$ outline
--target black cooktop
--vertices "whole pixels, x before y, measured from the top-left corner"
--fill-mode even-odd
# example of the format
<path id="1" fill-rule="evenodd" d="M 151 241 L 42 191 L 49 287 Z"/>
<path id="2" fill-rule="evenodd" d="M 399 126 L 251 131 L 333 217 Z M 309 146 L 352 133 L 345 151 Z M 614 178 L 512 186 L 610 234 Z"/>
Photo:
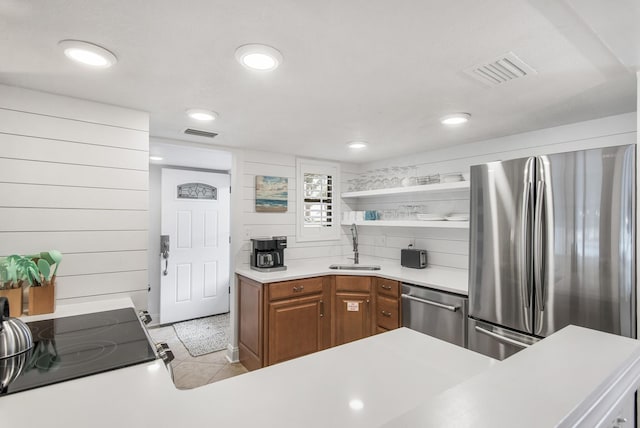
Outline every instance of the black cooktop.
<path id="1" fill-rule="evenodd" d="M 0 380 L 11 370 L 15 370 L 17 365 L 22 366 L 21 374 L 0 391 L 0 396 L 82 377 L 154 360 L 156 356 L 134 309 L 125 308 L 116 310 L 26 323 L 33 335 L 34 345 L 32 350 L 19 356 L 0 360 Z"/>

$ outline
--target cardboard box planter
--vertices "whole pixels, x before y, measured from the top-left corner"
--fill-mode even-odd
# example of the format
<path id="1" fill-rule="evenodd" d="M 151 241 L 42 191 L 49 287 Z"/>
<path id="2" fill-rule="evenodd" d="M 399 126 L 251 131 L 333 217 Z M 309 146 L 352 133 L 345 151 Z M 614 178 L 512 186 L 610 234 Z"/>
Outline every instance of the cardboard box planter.
<path id="1" fill-rule="evenodd" d="M 46 282 L 44 285 L 38 286 L 33 286 L 29 287 L 28 304 L 28 315 L 35 315 L 53 313 L 55 309 L 55 282 L 53 278 L 50 282 Z"/>
<path id="2" fill-rule="evenodd" d="M 18 317 L 22 315 L 23 309 L 23 290 L 21 286 L 17 288 L 0 289 L 0 296 L 8 298 L 9 303 L 10 317 Z"/>

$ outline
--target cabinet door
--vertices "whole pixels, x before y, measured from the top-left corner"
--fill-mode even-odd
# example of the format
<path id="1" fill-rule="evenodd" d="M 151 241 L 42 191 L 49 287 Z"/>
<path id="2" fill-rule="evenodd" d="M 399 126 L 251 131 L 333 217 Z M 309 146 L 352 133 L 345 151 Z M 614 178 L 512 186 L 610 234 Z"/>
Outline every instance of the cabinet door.
<path id="1" fill-rule="evenodd" d="M 267 365 L 273 364 L 315 352 L 323 349 L 324 311 L 324 302 L 321 295 L 284 300 L 268 303 L 268 346 Z"/>
<path id="2" fill-rule="evenodd" d="M 335 333 L 336 341 L 335 345 L 339 345 L 370 336 L 372 334 L 371 297 L 371 293 L 358 293 L 336 292 L 335 297 Z"/>

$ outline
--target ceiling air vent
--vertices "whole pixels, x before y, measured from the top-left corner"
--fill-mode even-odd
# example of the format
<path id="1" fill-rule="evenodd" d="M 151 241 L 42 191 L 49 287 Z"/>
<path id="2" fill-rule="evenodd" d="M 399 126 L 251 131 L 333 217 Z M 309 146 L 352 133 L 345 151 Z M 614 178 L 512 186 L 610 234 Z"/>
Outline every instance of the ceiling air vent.
<path id="1" fill-rule="evenodd" d="M 538 73 L 535 70 L 516 56 L 512 51 L 506 54 L 487 62 L 475 65 L 465 70 L 465 73 L 481 83 L 493 86 L 497 86 L 510 81 Z"/>
<path id="2" fill-rule="evenodd" d="M 209 138 L 213 138 L 217 136 L 219 134 L 212 132 L 206 131 L 189 128 L 186 128 L 184 132 L 185 134 L 203 137 Z"/>

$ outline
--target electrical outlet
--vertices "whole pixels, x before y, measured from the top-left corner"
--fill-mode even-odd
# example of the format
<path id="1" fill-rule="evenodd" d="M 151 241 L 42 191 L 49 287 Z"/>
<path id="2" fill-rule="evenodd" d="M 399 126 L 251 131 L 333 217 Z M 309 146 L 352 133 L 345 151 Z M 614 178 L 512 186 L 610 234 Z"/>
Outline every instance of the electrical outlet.
<path id="1" fill-rule="evenodd" d="M 415 248 L 416 241 L 415 238 L 411 238 L 410 237 L 408 246 L 411 248 Z"/>

